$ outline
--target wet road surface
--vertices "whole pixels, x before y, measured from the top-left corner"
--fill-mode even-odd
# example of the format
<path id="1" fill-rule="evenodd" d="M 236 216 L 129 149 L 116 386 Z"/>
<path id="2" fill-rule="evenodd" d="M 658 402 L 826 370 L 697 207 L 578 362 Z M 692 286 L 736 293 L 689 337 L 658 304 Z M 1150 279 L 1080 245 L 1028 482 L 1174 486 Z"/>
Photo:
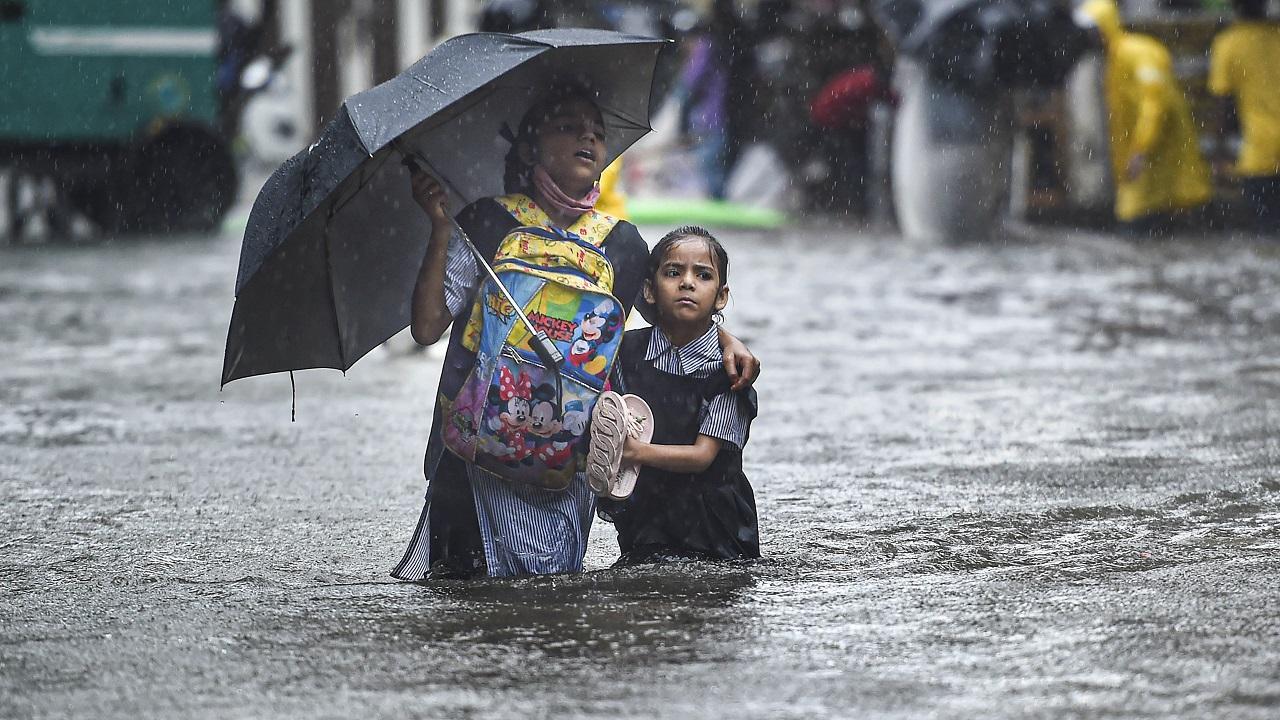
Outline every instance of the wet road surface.
<path id="1" fill-rule="evenodd" d="M 0 248 L 0 630 L 0 717 L 549 717 L 566 718 L 1275 717 L 1280 699 L 1280 243 L 1224 235 L 1141 245 L 1104 236 L 1038 230 L 971 247 L 917 247 L 880 233 L 818 225 L 782 236 L 727 235 L 732 262 L 729 323 L 764 360 L 760 412 L 745 459 L 761 512 L 764 561 L 740 566 L 700 564 L 614 571 L 610 529 L 597 522 L 586 574 L 478 583 L 397 584 L 387 574 L 412 532 L 422 501 L 421 462 L 439 360 L 397 344 L 366 357 L 348 375 L 322 370 L 297 375 L 297 422 L 290 422 L 290 379 L 274 375 L 217 387 L 239 237 L 151 239 L 83 247 Z"/>

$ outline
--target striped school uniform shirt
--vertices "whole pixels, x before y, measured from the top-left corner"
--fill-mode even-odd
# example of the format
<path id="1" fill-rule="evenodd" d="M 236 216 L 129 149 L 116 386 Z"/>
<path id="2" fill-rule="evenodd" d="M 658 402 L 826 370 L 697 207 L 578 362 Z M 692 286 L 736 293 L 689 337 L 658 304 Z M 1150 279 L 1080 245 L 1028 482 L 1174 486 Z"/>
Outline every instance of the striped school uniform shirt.
<path id="1" fill-rule="evenodd" d="M 676 347 L 660 328 L 655 328 L 651 335 L 645 358 L 655 369 L 669 374 L 702 378 L 708 377 L 723 368 L 723 353 L 719 344 L 718 326 L 712 324 L 705 334 L 681 347 Z M 732 444 L 741 450 L 745 444 L 750 418 L 739 396 L 732 392 L 724 392 L 702 403 L 699 432 Z"/>

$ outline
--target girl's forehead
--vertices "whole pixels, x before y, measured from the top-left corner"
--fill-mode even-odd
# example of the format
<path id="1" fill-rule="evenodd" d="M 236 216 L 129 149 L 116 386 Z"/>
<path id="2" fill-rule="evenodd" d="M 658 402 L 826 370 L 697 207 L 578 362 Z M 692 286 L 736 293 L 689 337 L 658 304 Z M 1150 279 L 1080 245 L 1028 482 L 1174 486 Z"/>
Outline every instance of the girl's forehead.
<path id="1" fill-rule="evenodd" d="M 716 263 L 711 250 L 710 244 L 703 238 L 695 236 L 687 236 L 676 241 L 669 246 L 663 258 L 663 263 L 700 264 L 716 267 Z"/>

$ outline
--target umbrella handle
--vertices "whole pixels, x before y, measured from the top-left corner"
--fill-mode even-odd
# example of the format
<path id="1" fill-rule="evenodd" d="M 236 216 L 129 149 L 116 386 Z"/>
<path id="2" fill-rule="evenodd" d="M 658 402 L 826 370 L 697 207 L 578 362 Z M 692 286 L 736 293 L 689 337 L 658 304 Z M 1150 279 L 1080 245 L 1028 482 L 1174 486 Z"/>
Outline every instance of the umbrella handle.
<path id="1" fill-rule="evenodd" d="M 544 331 L 536 328 L 493 270 L 488 260 L 479 251 L 456 219 L 451 217 L 452 224 L 474 257 L 479 266 L 496 286 L 531 335 L 529 344 L 544 365 L 555 373 L 557 381 L 557 388 L 560 399 L 559 406 L 563 403 L 562 390 L 559 372 L 564 359 L 563 355 Z M 415 157 L 400 147 L 403 158 L 402 163 L 411 171 L 420 171 L 420 167 Z M 429 161 L 422 159 L 430 167 Z"/>
<path id="2" fill-rule="evenodd" d="M 453 225 L 473 254 L 477 262 L 496 286 L 531 335 L 529 344 L 539 358 L 555 377 L 557 396 L 557 414 L 563 414 L 563 387 L 560 369 L 564 359 L 563 355 L 543 330 L 536 328 L 482 255 L 454 218 Z"/>
<path id="3" fill-rule="evenodd" d="M 514 311 L 518 318 L 532 336 L 529 343 L 537 356 L 545 363 L 548 368 L 558 373 L 564 357 L 545 332 L 533 324 L 493 270 L 488 261 L 479 251 L 457 221 L 453 219 L 453 225 L 475 258 L 477 263 L 485 272 Z"/>

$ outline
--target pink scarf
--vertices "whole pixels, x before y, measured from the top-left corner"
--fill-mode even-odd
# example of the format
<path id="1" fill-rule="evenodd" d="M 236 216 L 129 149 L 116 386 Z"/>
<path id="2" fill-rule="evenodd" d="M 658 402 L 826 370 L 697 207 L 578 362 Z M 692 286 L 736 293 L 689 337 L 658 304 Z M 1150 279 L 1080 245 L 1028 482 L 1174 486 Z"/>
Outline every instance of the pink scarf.
<path id="1" fill-rule="evenodd" d="M 533 172 L 533 180 L 535 187 L 550 204 L 555 212 L 560 215 L 570 215 L 577 216 L 593 209 L 600 195 L 599 186 L 594 186 L 582 199 L 575 199 L 567 195 L 549 175 L 541 165 L 535 165 Z"/>

